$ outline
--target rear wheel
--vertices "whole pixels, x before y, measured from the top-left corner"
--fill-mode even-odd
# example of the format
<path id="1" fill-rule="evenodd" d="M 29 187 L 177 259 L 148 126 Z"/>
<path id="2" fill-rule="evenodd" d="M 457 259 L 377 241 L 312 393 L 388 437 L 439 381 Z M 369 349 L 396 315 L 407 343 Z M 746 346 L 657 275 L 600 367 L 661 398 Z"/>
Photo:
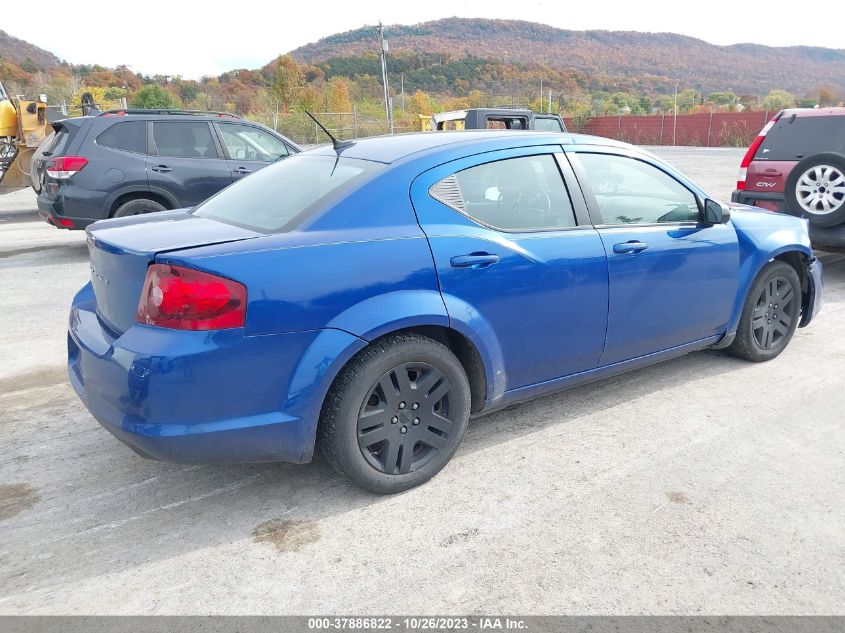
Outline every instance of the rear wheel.
<path id="1" fill-rule="evenodd" d="M 155 200 L 141 198 L 128 201 L 119 206 L 115 211 L 112 217 L 124 217 L 162 211 L 167 208 Z"/>
<path id="2" fill-rule="evenodd" d="M 773 359 L 783 351 L 791 339 L 799 322 L 801 305 L 801 289 L 799 277 L 793 267 L 783 261 L 773 261 L 762 270 L 753 284 L 748 294 L 739 323 L 736 338 L 728 350 L 735 355 L 755 362 L 759 362 Z"/>
<path id="3" fill-rule="evenodd" d="M 335 469 L 363 488 L 379 494 L 394 493 L 422 484 L 440 471 L 451 458 L 463 438 L 470 412 L 470 388 L 462 366 L 453 353 L 440 343 L 417 334 L 399 334 L 380 340 L 358 354 L 341 373 L 327 397 L 320 424 L 320 444 L 323 453 Z"/>
<path id="4" fill-rule="evenodd" d="M 791 171 L 786 184 L 786 195 L 788 204 L 793 213 L 799 213 L 807 217 L 810 223 L 819 227 L 829 227 L 845 222 L 845 155 L 828 152 L 811 156 L 799 162 Z"/>

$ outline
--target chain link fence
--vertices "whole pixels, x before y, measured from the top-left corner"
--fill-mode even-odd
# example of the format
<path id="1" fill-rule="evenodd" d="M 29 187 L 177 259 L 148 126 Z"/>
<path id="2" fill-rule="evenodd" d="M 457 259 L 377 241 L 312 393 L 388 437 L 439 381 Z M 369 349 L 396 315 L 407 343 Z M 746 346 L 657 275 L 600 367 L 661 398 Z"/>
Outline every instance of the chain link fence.
<path id="1" fill-rule="evenodd" d="M 750 111 L 746 112 L 719 112 L 678 115 L 621 115 L 594 117 L 564 118 L 569 131 L 606 137 L 640 145 L 666 145 L 720 147 L 747 147 L 768 121 L 771 113 L 767 111 Z M 344 140 L 387 134 L 388 126 L 386 119 L 353 112 L 323 112 L 313 114 L 337 139 Z M 325 135 L 305 112 L 251 114 L 246 117 L 274 129 L 301 145 L 326 144 L 328 140 Z M 417 116 L 394 120 L 394 133 L 421 131 L 421 126 Z"/>
<path id="2" fill-rule="evenodd" d="M 304 112 L 293 112 L 289 113 L 278 113 L 250 114 L 245 117 L 275 130 L 301 145 L 324 144 L 330 141 L 316 123 Z M 352 112 L 315 112 L 314 115 L 339 141 L 386 134 L 390 131 L 385 119 L 365 115 L 353 110 Z M 420 131 L 419 123 L 407 120 L 394 120 L 394 133 Z"/>

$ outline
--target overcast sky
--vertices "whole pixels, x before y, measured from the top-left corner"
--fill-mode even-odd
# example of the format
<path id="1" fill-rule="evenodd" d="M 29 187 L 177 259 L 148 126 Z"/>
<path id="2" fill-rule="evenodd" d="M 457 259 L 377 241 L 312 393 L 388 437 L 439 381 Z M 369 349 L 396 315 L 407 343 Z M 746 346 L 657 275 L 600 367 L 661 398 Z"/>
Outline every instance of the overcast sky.
<path id="1" fill-rule="evenodd" d="M 256 0 L 194 3 L 189 2 L 149 0 L 139 3 L 87 3 L 57 7 L 49 16 L 34 20 L 30 3 L 14 2 L 4 8 L 2 28 L 12 35 L 46 49 L 72 63 L 126 64 L 142 74 L 168 74 L 196 78 L 238 68 L 257 68 L 276 56 L 334 33 L 351 30 L 367 24 L 412 24 L 450 16 L 519 19 L 575 30 L 593 29 L 674 32 L 692 36 L 717 44 L 749 42 L 774 46 L 811 45 L 842 48 L 843 44 L 841 20 L 830 17 L 839 14 L 832 3 L 824 6 L 820 20 L 803 21 L 794 10 L 779 9 L 776 3 L 747 5 L 731 0 L 706 0 L 702 2 L 650 2 L 646 0 L 602 0 L 598 2 L 514 0 L 452 1 L 390 0 L 357 1 L 353 0 L 282 1 Z"/>

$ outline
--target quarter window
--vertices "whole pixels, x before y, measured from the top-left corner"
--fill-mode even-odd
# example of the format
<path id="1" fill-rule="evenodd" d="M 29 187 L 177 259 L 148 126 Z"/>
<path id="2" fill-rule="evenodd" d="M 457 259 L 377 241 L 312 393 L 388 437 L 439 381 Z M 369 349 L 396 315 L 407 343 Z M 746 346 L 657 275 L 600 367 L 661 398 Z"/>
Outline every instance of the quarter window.
<path id="1" fill-rule="evenodd" d="M 622 156 L 584 153 L 578 155 L 600 212 L 602 224 L 636 224 L 698 222 L 700 215 L 697 199 L 693 193 L 672 177 L 654 166 L 642 161 Z"/>
<path id="2" fill-rule="evenodd" d="M 208 123 L 200 121 L 154 121 L 153 126 L 153 135 L 159 156 L 166 157 L 193 158 L 219 158 Z"/>
<path id="3" fill-rule="evenodd" d="M 98 145 L 115 149 L 133 152 L 142 154 L 146 153 L 147 140 L 146 121 L 126 121 L 114 124 L 98 136 L 96 140 Z"/>
<path id="4" fill-rule="evenodd" d="M 549 154 L 515 158 L 488 163 L 460 171 L 440 181 L 430 188 L 430 194 L 439 201 L 458 210 L 485 225 L 508 231 L 524 231 L 545 230 L 572 227 L 576 225 L 572 205 L 554 157 Z"/>

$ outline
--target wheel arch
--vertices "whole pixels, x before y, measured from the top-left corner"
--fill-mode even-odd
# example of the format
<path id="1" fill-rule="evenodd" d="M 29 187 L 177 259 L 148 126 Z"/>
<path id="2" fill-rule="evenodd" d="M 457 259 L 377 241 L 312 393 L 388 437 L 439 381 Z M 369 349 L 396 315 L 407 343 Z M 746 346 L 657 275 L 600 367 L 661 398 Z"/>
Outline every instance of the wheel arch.
<path id="1" fill-rule="evenodd" d="M 811 247 L 801 243 L 785 244 L 769 253 L 760 252 L 743 266 L 745 270 L 741 277 L 742 281 L 738 288 L 737 296 L 731 320 L 727 329 L 727 337 L 733 336 L 736 332 L 738 325 L 747 296 L 754 282 L 769 263 L 773 261 L 782 261 L 794 268 L 800 280 L 802 292 L 802 309 L 806 309 L 812 299 L 811 279 L 807 268 L 813 257 Z"/>
<path id="2" fill-rule="evenodd" d="M 404 333 L 413 333 L 438 341 L 453 352 L 463 367 L 469 381 L 471 397 L 471 412 L 475 413 L 483 409 L 487 401 L 488 389 L 487 373 L 481 353 L 472 341 L 459 331 L 442 324 L 416 324 L 398 327 L 387 331 L 372 339 L 366 340 L 335 329 L 324 329 L 315 342 L 303 356 L 290 383 L 288 398 L 288 411 L 292 410 L 304 420 L 303 431 L 303 442 L 304 450 L 300 461 L 307 462 L 312 458 L 319 424 L 331 389 L 346 368 L 359 353 L 387 337 Z M 327 353 L 333 355 L 333 360 L 327 364 Z"/>
<path id="3" fill-rule="evenodd" d="M 352 306 L 331 320 L 323 331 L 320 338 L 331 342 L 327 351 L 321 344 L 305 355 L 297 368 L 288 397 L 289 401 L 299 399 L 297 409 L 306 422 L 303 437 L 306 448 L 302 461 L 311 460 L 319 423 L 326 400 L 332 386 L 355 355 L 387 336 L 405 332 L 413 332 L 440 342 L 454 353 L 466 372 L 471 391 L 471 412 L 480 412 L 490 401 L 504 393 L 505 375 L 500 347 L 491 326 L 469 306 L 451 296 L 450 311 L 459 313 L 458 319 L 447 311 L 443 296 L 436 290 L 403 290 L 377 295 Z M 315 361 L 323 363 L 322 371 L 315 371 Z M 313 399 L 310 407 L 305 404 L 304 398 Z"/>
<path id="4" fill-rule="evenodd" d="M 162 205 L 167 209 L 174 209 L 179 208 L 178 202 L 171 196 L 164 192 L 141 187 L 126 189 L 113 193 L 107 200 L 105 205 L 106 217 L 111 218 L 117 209 L 123 204 L 132 200 L 141 199 L 147 199 L 155 201 Z"/>

